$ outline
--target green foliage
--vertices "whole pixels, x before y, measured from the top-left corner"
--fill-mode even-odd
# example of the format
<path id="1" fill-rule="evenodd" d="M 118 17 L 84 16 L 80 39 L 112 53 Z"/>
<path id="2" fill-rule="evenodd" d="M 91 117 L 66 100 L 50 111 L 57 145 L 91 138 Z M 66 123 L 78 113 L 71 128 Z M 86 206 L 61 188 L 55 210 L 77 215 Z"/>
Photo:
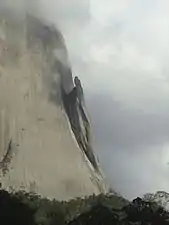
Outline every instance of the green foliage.
<path id="1" fill-rule="evenodd" d="M 6 191 L 5 193 L 12 199 L 15 198 L 15 199 L 28 207 L 29 207 L 30 211 L 31 212 L 35 222 L 38 225 L 43 225 L 64 224 L 72 220 L 84 212 L 87 211 L 100 204 L 104 205 L 107 207 L 112 208 L 110 207 L 118 208 L 124 206 L 127 201 L 122 198 L 123 197 L 113 196 L 108 196 L 101 194 L 97 196 L 93 195 L 85 198 L 84 199 L 80 198 L 73 199 L 68 202 L 60 202 L 55 200 L 51 201 L 45 198 L 41 198 L 41 197 L 32 193 L 27 193 L 23 191 L 19 191 L 21 192 L 14 193 L 14 192 L 9 195 Z"/>
<path id="2" fill-rule="evenodd" d="M 55 200 L 51 201 L 47 199 L 41 197 L 32 193 L 21 192 L 9 194 L 8 192 L 1 190 L 0 193 L 0 219 L 3 218 L 0 224 L 5 225 L 12 224 L 21 225 L 91 225 L 110 225 L 123 225 L 127 224 L 129 225 L 133 223 L 138 224 L 144 223 L 145 225 L 150 224 L 155 224 L 152 221 L 158 220 L 160 225 L 168 224 L 167 220 L 169 217 L 168 213 L 167 213 L 154 202 L 146 201 L 138 198 L 131 203 L 125 199 L 120 196 L 114 195 L 107 195 L 101 194 L 97 196 L 93 195 L 82 199 L 81 198 L 73 199 L 68 202 L 60 202 Z"/>

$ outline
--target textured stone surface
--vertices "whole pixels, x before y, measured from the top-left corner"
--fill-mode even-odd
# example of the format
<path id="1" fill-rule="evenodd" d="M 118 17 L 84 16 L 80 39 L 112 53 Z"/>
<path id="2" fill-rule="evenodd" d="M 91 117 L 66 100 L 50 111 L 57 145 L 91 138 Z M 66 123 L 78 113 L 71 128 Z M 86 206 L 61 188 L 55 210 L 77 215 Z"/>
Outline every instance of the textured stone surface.
<path id="1" fill-rule="evenodd" d="M 61 34 L 55 29 L 44 25 L 38 20 L 29 16 L 23 16 L 16 20 L 9 14 L 0 14 L 0 135 L 1 179 L 2 187 L 8 190 L 12 189 L 17 190 L 22 189 L 37 192 L 45 197 L 54 198 L 61 200 L 66 200 L 71 198 L 100 193 L 107 190 L 101 176 L 95 172 L 89 161 L 83 152 L 79 147 L 71 129 L 62 101 L 60 90 L 61 84 L 64 88 L 65 92 L 69 93 L 73 88 L 73 82 L 70 67 L 68 62 L 66 49 Z M 8 171 L 3 174 L 3 161 L 6 154 L 8 159 L 4 166 L 8 166 Z M 59 56 L 61 55 L 64 65 L 60 69 Z M 9 151 L 9 143 L 12 150 Z"/>

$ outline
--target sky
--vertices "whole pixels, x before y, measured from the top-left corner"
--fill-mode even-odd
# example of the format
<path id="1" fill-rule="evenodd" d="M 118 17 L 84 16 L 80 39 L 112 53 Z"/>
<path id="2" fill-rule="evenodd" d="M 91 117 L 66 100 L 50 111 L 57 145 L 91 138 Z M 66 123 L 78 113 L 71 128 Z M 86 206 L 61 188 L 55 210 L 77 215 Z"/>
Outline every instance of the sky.
<path id="1" fill-rule="evenodd" d="M 100 160 L 101 165 L 113 189 L 121 193 L 124 197 L 131 198 L 142 195 L 148 192 L 154 192 L 160 190 L 164 190 L 169 192 L 169 85 L 169 67 L 168 63 L 169 57 L 169 0 L 163 0 L 56 0 L 37 0 L 32 9 L 38 8 L 38 13 L 42 15 L 57 26 L 61 31 L 65 39 L 72 68 L 73 74 L 80 77 L 84 87 L 86 102 L 91 120 L 94 137 L 93 143 Z"/>

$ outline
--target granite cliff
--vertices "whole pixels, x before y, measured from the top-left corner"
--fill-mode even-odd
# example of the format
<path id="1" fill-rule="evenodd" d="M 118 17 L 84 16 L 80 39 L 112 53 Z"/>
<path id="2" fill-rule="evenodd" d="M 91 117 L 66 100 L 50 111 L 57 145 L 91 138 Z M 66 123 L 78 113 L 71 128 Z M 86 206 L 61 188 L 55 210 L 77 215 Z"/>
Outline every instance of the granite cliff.
<path id="1" fill-rule="evenodd" d="M 74 82 L 66 48 L 62 35 L 55 27 L 49 25 L 34 17 L 27 14 L 18 17 L 13 15 L 10 11 L 3 11 L 0 15 L 0 141 L 0 161 L 1 183 L 1 187 L 9 191 L 13 190 L 17 191 L 22 189 L 31 192 L 36 192 L 44 197 L 53 198 L 60 200 L 67 200 L 77 197 L 83 197 L 87 195 L 103 193 L 107 192 L 107 188 L 91 144 L 90 123 L 87 113 L 83 94 L 81 98 L 79 92 L 83 93 L 83 89 L 79 79 L 76 77 Z"/>

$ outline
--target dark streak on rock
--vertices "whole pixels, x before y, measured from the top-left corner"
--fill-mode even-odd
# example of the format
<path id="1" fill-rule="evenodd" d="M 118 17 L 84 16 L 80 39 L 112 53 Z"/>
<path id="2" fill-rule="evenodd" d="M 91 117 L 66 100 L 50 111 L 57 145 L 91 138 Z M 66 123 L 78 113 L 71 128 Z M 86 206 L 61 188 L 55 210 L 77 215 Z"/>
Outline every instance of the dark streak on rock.
<path id="1" fill-rule="evenodd" d="M 71 128 L 74 134 L 78 144 L 80 148 L 85 154 L 92 165 L 97 172 L 98 170 L 98 166 L 95 156 L 91 147 L 90 138 L 89 139 L 90 133 L 90 124 L 85 113 L 82 105 L 80 99 L 78 99 L 78 93 L 77 86 L 75 86 L 73 90 L 68 94 L 65 93 L 63 89 L 62 90 L 62 98 L 64 106 L 66 112 L 70 122 Z M 80 123 L 80 117 L 82 118 L 82 122 L 83 124 Z M 84 128 L 85 132 L 82 131 L 82 125 Z"/>
<path id="2" fill-rule="evenodd" d="M 9 168 L 9 164 L 11 163 L 13 151 L 12 146 L 12 140 L 10 140 L 8 146 L 7 151 L 2 160 L 0 163 L 0 170 L 2 170 L 3 177 L 5 174 L 6 174 Z"/>

